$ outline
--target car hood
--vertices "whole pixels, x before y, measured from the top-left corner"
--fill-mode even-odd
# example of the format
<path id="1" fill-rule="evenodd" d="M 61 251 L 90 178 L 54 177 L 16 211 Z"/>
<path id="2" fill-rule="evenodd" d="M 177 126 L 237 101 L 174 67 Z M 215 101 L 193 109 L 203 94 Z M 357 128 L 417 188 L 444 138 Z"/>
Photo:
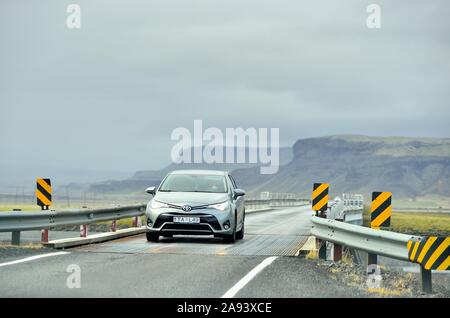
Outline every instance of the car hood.
<path id="1" fill-rule="evenodd" d="M 170 204 L 181 205 L 187 205 L 196 206 L 213 204 L 222 202 L 227 201 L 229 197 L 227 193 L 214 193 L 176 192 L 157 192 L 153 199 L 157 201 Z"/>

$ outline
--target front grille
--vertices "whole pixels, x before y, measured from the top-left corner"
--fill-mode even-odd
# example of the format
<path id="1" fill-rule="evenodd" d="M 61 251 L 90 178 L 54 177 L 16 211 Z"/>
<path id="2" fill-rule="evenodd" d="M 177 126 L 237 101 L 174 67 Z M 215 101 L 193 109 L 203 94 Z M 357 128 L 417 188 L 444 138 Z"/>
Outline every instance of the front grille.
<path id="1" fill-rule="evenodd" d="M 212 232 L 209 226 L 205 224 L 167 224 L 161 229 L 164 230 L 170 230 L 189 231 L 197 231 Z"/>
<path id="2" fill-rule="evenodd" d="M 206 209 L 207 207 L 207 205 L 203 205 L 201 206 L 191 206 L 191 211 L 196 210 Z M 183 206 L 174 205 L 172 204 L 168 204 L 169 207 L 175 209 L 182 210 L 183 208 Z"/>
<path id="3" fill-rule="evenodd" d="M 202 225 L 206 226 L 210 231 L 210 228 L 205 224 L 209 224 L 214 230 L 221 230 L 220 224 L 219 223 L 215 216 L 210 215 L 188 214 L 175 213 L 171 213 L 169 214 L 163 214 L 159 216 L 155 222 L 154 227 L 157 228 L 161 227 L 164 223 L 169 222 L 173 222 L 173 216 L 191 216 L 200 217 L 200 224 L 194 224 L 195 226 Z M 183 225 L 184 227 L 184 224 L 175 224 L 178 225 Z"/>

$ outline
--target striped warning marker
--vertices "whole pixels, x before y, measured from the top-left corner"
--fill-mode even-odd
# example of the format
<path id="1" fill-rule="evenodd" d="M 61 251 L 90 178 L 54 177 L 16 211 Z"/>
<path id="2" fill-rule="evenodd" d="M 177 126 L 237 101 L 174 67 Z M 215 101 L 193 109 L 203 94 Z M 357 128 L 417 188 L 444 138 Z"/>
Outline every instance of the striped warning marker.
<path id="1" fill-rule="evenodd" d="M 390 227 L 392 208 L 392 193 L 388 192 L 372 192 L 371 216 L 371 228 L 375 229 L 379 229 L 381 227 Z"/>
<path id="2" fill-rule="evenodd" d="M 47 207 L 51 205 L 52 203 L 52 192 L 51 183 L 50 179 L 38 178 L 40 179 L 37 179 L 36 187 L 36 191 L 37 205 L 43 207 Z"/>
<path id="3" fill-rule="evenodd" d="M 450 270 L 450 237 L 431 237 L 424 237 L 419 241 L 415 241 L 411 240 L 407 242 L 408 256 L 410 261 L 416 263 L 420 264 L 427 270 Z"/>
<path id="4" fill-rule="evenodd" d="M 328 200 L 329 184 L 323 183 L 314 183 L 313 187 L 312 198 L 311 196 L 312 202 L 312 209 L 315 211 L 323 211 L 327 209 L 328 205 Z"/>

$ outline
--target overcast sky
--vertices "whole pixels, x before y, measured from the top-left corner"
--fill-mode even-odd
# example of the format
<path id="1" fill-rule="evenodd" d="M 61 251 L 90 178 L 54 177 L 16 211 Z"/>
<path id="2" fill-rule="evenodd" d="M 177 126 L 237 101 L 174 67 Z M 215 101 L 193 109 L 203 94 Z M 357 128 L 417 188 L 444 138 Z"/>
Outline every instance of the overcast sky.
<path id="1" fill-rule="evenodd" d="M 171 131 L 177 127 L 193 128 L 193 119 L 202 119 L 206 127 L 279 127 L 282 145 L 290 145 L 300 138 L 337 134 L 392 135 L 450 137 L 450 5 L 449 1 L 376 1 L 381 7 L 381 29 L 368 29 L 366 7 L 375 1 L 273 1 L 256 0 L 66 1 L 37 1 L 0 0 L 0 170 L 2 179 L 12 178 L 12 171 L 44 167 L 55 169 L 76 169 L 123 172 L 159 168 L 170 162 Z M 66 28 L 66 8 L 71 2 L 81 5 L 81 30 Z"/>

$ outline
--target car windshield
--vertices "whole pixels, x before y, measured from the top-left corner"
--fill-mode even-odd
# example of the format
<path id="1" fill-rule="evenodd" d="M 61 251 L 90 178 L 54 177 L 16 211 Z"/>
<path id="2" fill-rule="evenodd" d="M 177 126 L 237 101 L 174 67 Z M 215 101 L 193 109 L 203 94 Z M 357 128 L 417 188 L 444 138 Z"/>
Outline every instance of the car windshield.
<path id="1" fill-rule="evenodd" d="M 160 188 L 159 191 L 166 192 L 194 192 L 217 193 L 226 193 L 227 189 L 225 177 L 220 175 L 198 175 L 176 174 L 172 174 L 167 176 Z"/>

